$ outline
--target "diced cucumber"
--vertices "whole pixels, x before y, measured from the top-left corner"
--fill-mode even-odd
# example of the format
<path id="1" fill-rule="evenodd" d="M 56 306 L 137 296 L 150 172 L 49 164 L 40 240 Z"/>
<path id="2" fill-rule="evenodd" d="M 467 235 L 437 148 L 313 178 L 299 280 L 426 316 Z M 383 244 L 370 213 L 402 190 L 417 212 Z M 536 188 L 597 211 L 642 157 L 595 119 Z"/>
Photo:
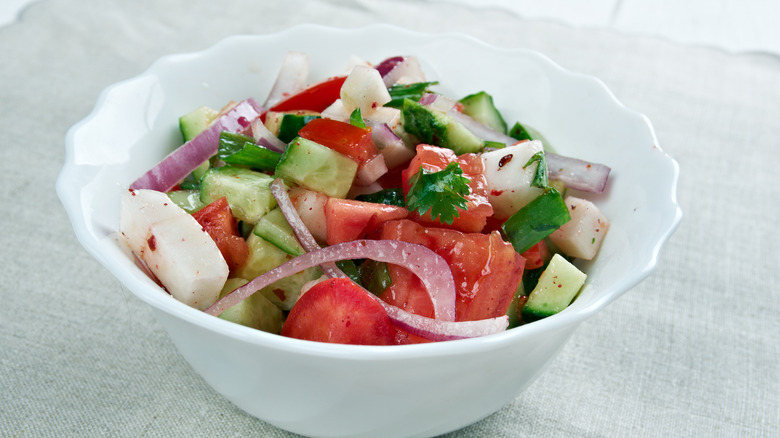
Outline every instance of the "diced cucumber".
<path id="1" fill-rule="evenodd" d="M 518 253 L 523 253 L 532 246 L 552 233 L 570 220 L 569 212 L 561 196 L 557 190 L 548 187 L 543 193 L 507 219 L 501 227 L 502 232 Z"/>
<path id="2" fill-rule="evenodd" d="M 534 139 L 525 127 L 525 126 L 518 122 L 517 121 L 513 127 L 510 130 L 508 134 L 512 137 L 519 141 L 528 140 L 532 140 Z"/>
<path id="3" fill-rule="evenodd" d="M 297 136 L 288 146 L 282 156 L 276 168 L 276 175 L 288 181 L 325 194 L 332 197 L 344 198 L 351 187 L 357 171 L 358 164 L 350 158 L 327 147 L 306 139 Z"/>
<path id="4" fill-rule="evenodd" d="M 205 204 L 200 199 L 200 194 L 199 190 L 179 190 L 175 191 L 167 192 L 168 197 L 177 205 L 187 212 L 191 214 L 201 209 Z"/>
<path id="5" fill-rule="evenodd" d="M 306 253 L 296 238 L 292 229 L 283 214 L 281 210 L 277 207 L 262 217 L 253 230 L 254 234 L 272 243 L 287 253 L 296 256 Z"/>
<path id="6" fill-rule="evenodd" d="M 583 285 L 587 276 L 559 254 L 555 254 L 540 277 L 536 286 L 530 294 L 522 312 L 523 321 L 529 322 L 550 316 L 559 312 L 568 307 Z"/>
<path id="7" fill-rule="evenodd" d="M 464 106 L 463 113 L 471 117 L 481 123 L 501 133 L 506 133 L 507 129 L 507 124 L 494 104 L 492 96 L 484 91 L 469 95 L 463 98 L 459 101 Z"/>
<path id="8" fill-rule="evenodd" d="M 466 153 L 475 153 L 483 150 L 484 142 L 472 133 L 461 124 L 454 120 L 445 113 L 434 110 L 409 99 L 405 99 L 401 110 L 403 127 L 406 132 L 417 137 L 424 143 L 450 148 L 458 155 Z"/>
<path id="9" fill-rule="evenodd" d="M 234 274 L 239 278 L 252 279 L 292 259 L 291 255 L 283 251 L 270 242 L 252 233 L 247 240 L 250 252 L 247 262 Z M 301 288 L 304 284 L 320 277 L 322 273 L 321 268 L 314 267 L 305 270 L 288 277 L 279 280 L 266 287 L 259 292 L 275 305 L 286 311 L 290 310 L 299 297 Z"/>
<path id="10" fill-rule="evenodd" d="M 368 194 L 358 195 L 355 199 L 360 201 L 384 204 L 405 207 L 405 201 L 403 192 L 401 188 L 389 188 Z"/>
<path id="11" fill-rule="evenodd" d="M 392 285 L 392 280 L 386 263 L 368 259 L 358 266 L 358 272 L 360 275 L 360 284 L 375 295 L 379 295 L 386 289 Z"/>
<path id="12" fill-rule="evenodd" d="M 282 309 L 272 303 L 261 293 L 256 293 L 236 304 L 228 308 L 221 313 L 218 317 L 226 320 L 249 327 L 276 334 L 280 333 L 283 321 Z M 240 278 L 233 278 L 228 279 L 219 297 L 223 297 L 237 288 L 247 283 L 247 280 Z"/>
<path id="13" fill-rule="evenodd" d="M 288 143 L 296 137 L 300 129 L 310 121 L 316 118 L 320 118 L 319 113 L 305 112 L 297 112 L 295 113 L 286 113 L 282 114 L 277 137 L 283 142 Z"/>
<path id="14" fill-rule="evenodd" d="M 201 106 L 179 118 L 179 126 L 184 142 L 186 142 L 190 140 L 206 129 L 209 125 L 218 115 L 218 111 L 205 106 Z"/>
<path id="15" fill-rule="evenodd" d="M 276 206 L 276 202 L 270 191 L 270 185 L 273 180 L 272 176 L 248 169 L 229 166 L 225 166 L 210 169 L 204 176 L 201 182 L 200 199 L 206 205 L 222 197 L 226 197 L 234 216 L 240 220 L 255 225 L 261 217 Z"/>
<path id="16" fill-rule="evenodd" d="M 226 163 L 240 165 L 248 166 L 258 170 L 270 170 L 274 169 L 279 160 L 281 153 L 262 147 L 254 143 L 254 138 L 238 133 L 233 133 L 225 131 L 220 133 L 219 140 L 217 157 Z"/>

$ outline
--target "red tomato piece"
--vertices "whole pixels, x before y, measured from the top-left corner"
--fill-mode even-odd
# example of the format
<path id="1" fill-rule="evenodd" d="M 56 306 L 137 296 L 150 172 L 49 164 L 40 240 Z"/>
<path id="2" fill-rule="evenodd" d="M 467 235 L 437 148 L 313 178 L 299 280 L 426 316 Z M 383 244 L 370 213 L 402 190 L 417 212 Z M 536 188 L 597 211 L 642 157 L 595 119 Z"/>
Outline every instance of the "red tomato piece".
<path id="1" fill-rule="evenodd" d="M 322 112 L 340 97 L 340 90 L 347 76 L 331 77 L 316 84 L 312 85 L 274 105 L 269 111 L 283 112 L 299 110 L 306 110 L 318 112 Z"/>
<path id="2" fill-rule="evenodd" d="M 536 269 L 542 267 L 549 257 L 549 251 L 543 239 L 521 254 L 526 259 L 525 265 L 525 269 Z"/>
<path id="3" fill-rule="evenodd" d="M 390 345 L 395 343 L 396 330 L 382 305 L 351 280 L 344 278 L 333 278 L 318 283 L 301 296 L 290 312 L 280 333 L 284 336 L 313 341 L 348 344 L 373 345 Z"/>
<path id="4" fill-rule="evenodd" d="M 475 154 L 469 153 L 458 156 L 450 149 L 421 144 L 416 147 L 417 154 L 411 161 L 407 169 L 403 171 L 402 176 L 403 189 L 405 196 L 408 192 L 410 178 L 419 171 L 420 167 L 431 172 L 439 172 L 452 162 L 458 162 L 463 172 L 463 176 L 469 179 L 470 194 L 466 196 L 466 210 L 459 210 L 459 216 L 455 218 L 452 224 L 444 224 L 437 219 L 432 219 L 429 211 L 422 216 L 412 211 L 412 219 L 424 225 L 449 228 L 469 233 L 480 232 L 485 227 L 487 218 L 494 213 L 488 199 L 487 184 L 484 175 L 484 165 L 481 158 Z"/>
<path id="5" fill-rule="evenodd" d="M 502 239 L 497 231 L 489 234 L 473 233 L 463 233 L 458 231 L 434 227 L 426 227 L 408 220 L 386 222 L 379 233 L 379 239 L 399 240 L 424 245 L 444 258 L 451 268 L 456 287 L 456 320 L 461 321 L 486 319 L 506 314 L 513 295 L 520 283 L 525 265 L 523 257 L 515 252 L 513 247 Z M 433 307 L 428 295 L 418 278 L 409 271 L 396 265 L 388 264 L 388 268 L 393 284 L 379 296 L 385 301 L 410 312 L 429 317 L 433 316 Z"/>
<path id="6" fill-rule="evenodd" d="M 309 121 L 298 133 L 299 136 L 315 142 L 347 156 L 361 164 L 379 154 L 378 149 L 372 139 L 371 128 L 360 128 L 351 124 L 331 119 L 320 118 Z"/>
<path id="7" fill-rule="evenodd" d="M 325 205 L 326 233 L 326 243 L 330 245 L 354 240 L 365 237 L 386 221 L 406 218 L 409 213 L 405 208 L 397 206 L 330 197 Z"/>
<path id="8" fill-rule="evenodd" d="M 241 266 L 247 259 L 249 255 L 249 249 L 246 242 L 239 233 L 237 221 L 231 211 L 226 198 L 222 197 L 194 213 L 192 215 L 216 243 L 226 261 L 231 272 Z"/>

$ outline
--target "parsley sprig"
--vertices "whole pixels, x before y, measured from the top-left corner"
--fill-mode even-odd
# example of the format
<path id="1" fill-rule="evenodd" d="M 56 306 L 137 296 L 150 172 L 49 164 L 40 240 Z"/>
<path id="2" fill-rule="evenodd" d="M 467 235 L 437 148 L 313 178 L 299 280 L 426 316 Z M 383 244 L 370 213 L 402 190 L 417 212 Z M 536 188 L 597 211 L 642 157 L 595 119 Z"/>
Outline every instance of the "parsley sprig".
<path id="1" fill-rule="evenodd" d="M 463 176 L 463 172 L 458 163 L 452 162 L 439 172 L 426 171 L 421 165 L 420 170 L 409 181 L 410 187 L 406 197 L 407 208 L 411 211 L 417 211 L 421 214 L 425 214 L 430 209 L 432 219 L 438 218 L 443 223 L 452 224 L 455 217 L 459 216 L 458 209 L 466 210 L 466 196 L 471 192 L 468 184 L 470 180 Z"/>

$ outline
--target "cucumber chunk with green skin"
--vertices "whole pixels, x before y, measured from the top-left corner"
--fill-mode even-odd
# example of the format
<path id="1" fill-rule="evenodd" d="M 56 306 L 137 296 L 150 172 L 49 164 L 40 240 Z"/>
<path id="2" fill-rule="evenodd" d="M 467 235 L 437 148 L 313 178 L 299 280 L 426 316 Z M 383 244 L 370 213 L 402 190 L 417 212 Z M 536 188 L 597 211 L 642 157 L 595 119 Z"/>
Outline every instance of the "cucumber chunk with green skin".
<path id="1" fill-rule="evenodd" d="M 405 99 L 402 106 L 401 114 L 403 127 L 406 132 L 415 136 L 424 143 L 448 148 L 453 150 L 458 156 L 467 153 L 475 153 L 481 151 L 485 143 L 461 124 L 454 120 L 445 113 L 434 110 L 409 99 Z"/>
<path id="2" fill-rule="evenodd" d="M 587 276 L 559 254 L 555 254 L 539 279 L 538 283 L 530 294 L 522 312 L 523 322 L 530 322 L 553 315 L 568 307 L 583 285 Z"/>
<path id="3" fill-rule="evenodd" d="M 282 155 L 276 169 L 276 176 L 283 178 L 286 182 L 291 182 L 332 197 L 345 198 L 351 187 L 357 171 L 358 164 L 350 158 L 325 146 L 297 136 L 288 146 Z"/>
<path id="4" fill-rule="evenodd" d="M 513 246 L 516 252 L 523 253 L 535 244 L 552 233 L 570 220 L 570 214 L 559 192 L 552 188 L 548 188 L 539 196 L 530 202 L 507 219 L 501 227 L 502 233 Z"/>
<path id="5" fill-rule="evenodd" d="M 259 170 L 273 170 L 281 157 L 281 153 L 262 147 L 254 143 L 254 138 L 238 133 L 233 133 L 224 131 L 220 133 L 217 157 L 228 164 L 243 165 Z"/>
<path id="6" fill-rule="evenodd" d="M 179 118 L 179 126 L 184 142 L 189 141 L 206 129 L 209 125 L 218 115 L 218 111 L 205 106 L 201 106 Z"/>
<path id="7" fill-rule="evenodd" d="M 303 255 L 305 251 L 296 238 L 292 229 L 280 209 L 277 207 L 263 216 L 254 228 L 252 233 L 272 243 L 285 252 L 294 256 Z"/>
<path id="8" fill-rule="evenodd" d="M 226 309 L 218 317 L 235 323 L 263 331 L 276 334 L 280 333 L 283 321 L 283 314 L 281 309 L 273 303 L 261 293 L 255 293 L 237 304 Z M 220 299 L 237 288 L 247 283 L 247 280 L 240 278 L 232 278 L 228 279 L 220 295 Z"/>
<path id="9" fill-rule="evenodd" d="M 493 100 L 492 96 L 484 91 L 469 95 L 463 98 L 459 101 L 464 106 L 463 113 L 471 117 L 481 123 L 501 133 L 506 133 L 507 129 L 507 124 L 500 113 L 495 106 Z"/>
<path id="10" fill-rule="evenodd" d="M 310 121 L 320 117 L 318 113 L 308 114 L 290 114 L 286 113 L 282 115 L 277 136 L 283 142 L 288 143 L 297 137 L 299 131 Z"/>
<path id="11" fill-rule="evenodd" d="M 200 194 L 199 190 L 175 190 L 167 193 L 168 197 L 177 205 L 187 212 L 191 214 L 201 209 L 205 204 L 200 199 Z"/>
<path id="12" fill-rule="evenodd" d="M 528 140 L 532 140 L 534 139 L 528 131 L 523 125 L 518 122 L 516 122 L 514 126 L 510 129 L 508 134 L 512 137 L 519 141 Z"/>
<path id="13" fill-rule="evenodd" d="M 201 182 L 200 193 L 200 200 L 207 205 L 222 197 L 226 197 L 229 205 L 234 216 L 238 219 L 253 225 L 257 223 L 263 216 L 276 206 L 276 201 L 270 190 L 270 185 L 273 180 L 271 176 L 249 169 L 230 166 L 213 168 L 206 172 Z"/>

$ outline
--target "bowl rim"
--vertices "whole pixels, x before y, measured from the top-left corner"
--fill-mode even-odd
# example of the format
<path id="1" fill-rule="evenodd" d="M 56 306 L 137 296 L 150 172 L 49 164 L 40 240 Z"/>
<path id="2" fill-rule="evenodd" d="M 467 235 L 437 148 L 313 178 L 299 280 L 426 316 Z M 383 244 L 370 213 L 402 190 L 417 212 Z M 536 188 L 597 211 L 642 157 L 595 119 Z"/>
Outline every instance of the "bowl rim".
<path id="1" fill-rule="evenodd" d="M 351 28 L 339 28 L 315 24 L 299 24 L 278 32 L 265 34 L 229 36 L 202 50 L 168 55 L 159 58 L 140 74 L 113 84 L 103 90 L 91 112 L 68 130 L 65 138 L 66 150 L 65 162 L 56 182 L 56 192 L 70 219 L 78 240 L 84 248 L 119 280 L 121 285 L 153 308 L 209 330 L 247 343 L 303 355 L 313 355 L 353 360 L 402 359 L 416 357 L 468 354 L 509 346 L 517 338 L 533 337 L 539 333 L 574 328 L 649 276 L 656 269 L 660 250 L 677 228 L 682 218 L 682 211 L 677 200 L 677 189 L 679 177 L 679 163 L 660 149 L 651 121 L 645 115 L 626 107 L 601 80 L 592 76 L 567 70 L 542 53 L 531 49 L 498 47 L 461 32 L 425 33 L 387 24 L 375 24 Z M 288 338 L 246 327 L 205 314 L 151 288 L 149 282 L 144 282 L 119 268 L 103 249 L 100 242 L 86 228 L 87 219 L 81 207 L 81 185 L 73 183 L 78 181 L 78 166 L 75 162 L 76 134 L 99 114 L 114 89 L 132 86 L 133 82 L 158 75 L 158 71 L 167 64 L 182 59 L 207 56 L 228 45 L 247 40 L 282 39 L 305 32 L 352 35 L 363 32 L 389 32 L 416 38 L 452 40 L 461 44 L 471 44 L 502 54 L 530 57 L 560 75 L 589 83 L 607 96 L 612 104 L 628 115 L 641 120 L 671 171 L 669 201 L 674 209 L 657 236 L 651 251 L 647 255 L 642 268 L 632 272 L 619 283 L 611 286 L 608 291 L 575 312 L 563 312 L 522 327 L 479 338 L 434 343 L 392 346 L 371 346 L 322 343 Z"/>

